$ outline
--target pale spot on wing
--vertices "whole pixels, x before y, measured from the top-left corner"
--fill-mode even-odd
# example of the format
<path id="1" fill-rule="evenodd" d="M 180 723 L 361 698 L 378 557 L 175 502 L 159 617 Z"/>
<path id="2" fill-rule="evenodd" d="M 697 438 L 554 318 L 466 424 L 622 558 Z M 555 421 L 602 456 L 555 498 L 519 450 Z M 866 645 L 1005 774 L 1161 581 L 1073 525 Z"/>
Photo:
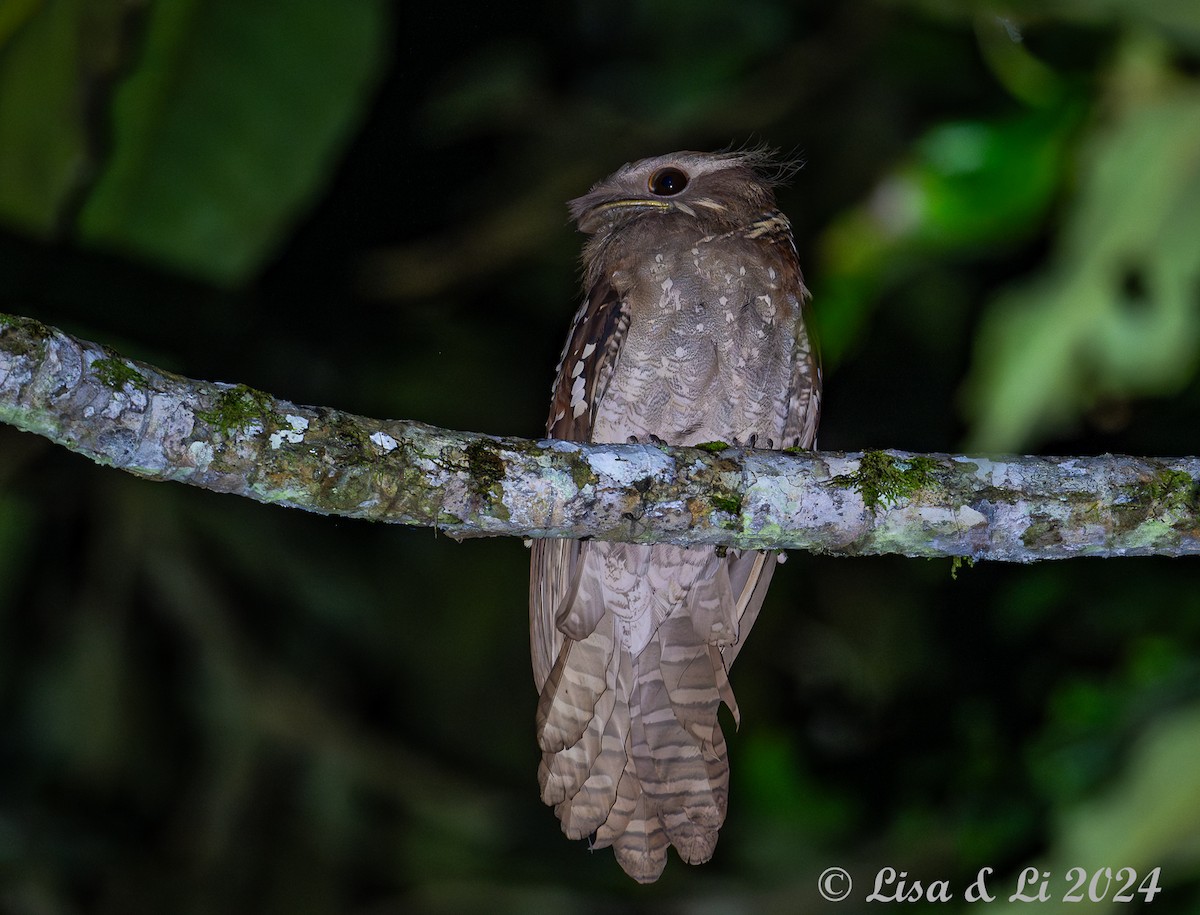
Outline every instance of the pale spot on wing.
<path id="1" fill-rule="evenodd" d="M 570 406 L 573 412 L 573 417 L 577 418 L 588 408 L 584 396 L 586 383 L 583 376 L 576 377 L 571 389 L 571 397 Z"/>

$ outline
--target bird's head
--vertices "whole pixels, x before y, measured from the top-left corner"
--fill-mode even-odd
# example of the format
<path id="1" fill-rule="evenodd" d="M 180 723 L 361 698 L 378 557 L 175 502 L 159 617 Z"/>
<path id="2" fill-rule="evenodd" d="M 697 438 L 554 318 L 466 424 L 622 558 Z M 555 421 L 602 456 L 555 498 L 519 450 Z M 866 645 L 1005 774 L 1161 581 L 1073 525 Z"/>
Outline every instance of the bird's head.
<path id="1" fill-rule="evenodd" d="M 710 153 L 685 151 L 644 159 L 627 164 L 597 184 L 586 194 L 569 202 L 570 213 L 582 232 L 590 234 L 603 233 L 645 219 L 667 216 L 694 220 L 707 232 L 718 233 L 750 224 L 775 208 L 773 188 L 791 173 L 795 166 L 777 158 L 771 150 L 756 149 L 733 152 Z"/>

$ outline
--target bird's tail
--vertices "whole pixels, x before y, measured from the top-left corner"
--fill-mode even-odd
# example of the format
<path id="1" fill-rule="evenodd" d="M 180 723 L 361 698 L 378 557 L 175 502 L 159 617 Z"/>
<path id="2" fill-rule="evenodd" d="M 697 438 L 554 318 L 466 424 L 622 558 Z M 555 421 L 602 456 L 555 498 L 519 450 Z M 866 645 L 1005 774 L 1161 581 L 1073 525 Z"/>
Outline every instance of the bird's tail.
<path id="1" fill-rule="evenodd" d="M 702 586 L 691 590 L 687 603 L 667 615 L 635 658 L 618 635 L 621 620 L 605 609 L 590 628 L 576 615 L 559 624 L 565 635 L 557 659 L 543 686 L 537 712 L 537 738 L 543 753 L 538 776 L 543 800 L 554 808 L 568 838 L 593 837 L 593 848 L 612 846 L 622 868 L 638 882 L 652 882 L 662 874 L 670 844 L 688 864 L 709 860 L 726 814 L 729 773 L 726 746 L 716 715 L 723 701 L 738 715 L 720 645 L 737 634 L 736 608 L 730 603 L 726 578 L 724 593 L 707 594 Z"/>

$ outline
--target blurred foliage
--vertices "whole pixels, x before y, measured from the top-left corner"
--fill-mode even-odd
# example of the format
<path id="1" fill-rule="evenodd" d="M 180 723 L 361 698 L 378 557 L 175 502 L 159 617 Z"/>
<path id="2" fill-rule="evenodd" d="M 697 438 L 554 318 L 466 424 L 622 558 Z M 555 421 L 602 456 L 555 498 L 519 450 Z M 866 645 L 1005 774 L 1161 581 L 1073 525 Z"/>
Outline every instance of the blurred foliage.
<path id="1" fill-rule="evenodd" d="M 192 376 L 245 382 L 297 400 L 493 433 L 538 434 L 553 366 L 576 298 L 578 244 L 562 204 L 627 159 L 673 150 L 768 140 L 807 163 L 780 201 L 795 226 L 826 360 L 822 447 L 1195 453 L 1200 255 L 1200 4 L 1165 0 L 747 2 L 656 0 L 431 9 L 382 3 L 9 0 L 0 3 L 0 303 Z M 923 880 L 963 887 L 985 866 L 1006 899 L 1026 865 L 1053 873 L 1059 899 L 1070 867 L 1163 867 L 1155 911 L 1191 913 L 1200 902 L 1200 771 L 1194 764 L 1200 703 L 1200 589 L 1189 561 L 1079 561 L 1025 568 L 873 559 L 791 556 L 732 675 L 745 724 L 730 734 L 732 809 L 714 860 L 700 869 L 672 862 L 658 886 L 635 887 L 609 858 L 566 840 L 537 798 L 525 613 L 526 553 L 516 541 L 449 542 L 432 534 L 312 517 L 119 476 L 33 438 L 0 427 L 0 913 L 516 911 L 794 912 L 820 909 L 816 878 L 831 863 L 851 870 L 860 900 L 885 864 Z"/>
<path id="2" fill-rule="evenodd" d="M 331 154 L 360 114 L 379 70 L 385 7 L 380 0 L 359 0 L 334 6 L 318 0 L 241 4 L 226 0 L 160 0 L 146 4 L 120 0 L 47 0 L 14 9 L 7 30 L 0 21 L 0 113 L 0 210 L 13 224 L 43 234 L 65 225 L 87 243 L 125 251 L 217 281 L 239 281 L 273 249 L 295 212 L 321 185 Z"/>
<path id="3" fill-rule="evenodd" d="M 1133 39 L 1121 50 L 1120 69 L 1114 74 L 1131 97 L 1117 98 L 1108 122 L 1089 137 L 1070 214 L 1064 219 L 1054 265 L 1027 284 L 1013 288 L 990 306 L 975 341 L 977 360 L 967 388 L 970 413 L 977 418 L 969 444 L 983 450 L 1026 445 L 1037 434 L 1060 427 L 1105 398 L 1176 392 L 1195 374 L 1200 323 L 1200 187 L 1200 87 L 1164 74 L 1162 43 Z"/>

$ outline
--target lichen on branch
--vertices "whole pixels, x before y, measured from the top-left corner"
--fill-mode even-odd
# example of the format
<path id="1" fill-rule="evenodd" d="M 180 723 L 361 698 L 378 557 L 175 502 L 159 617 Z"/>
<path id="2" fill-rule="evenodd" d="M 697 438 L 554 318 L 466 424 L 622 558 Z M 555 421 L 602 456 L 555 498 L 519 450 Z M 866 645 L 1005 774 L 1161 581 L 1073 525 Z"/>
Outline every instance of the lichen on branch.
<path id="1" fill-rule="evenodd" d="M 0 314 L 0 421 L 45 437 L 98 462 L 153 480 L 170 480 L 320 513 L 436 528 L 453 536 L 577 537 L 862 555 L 883 553 L 1026 561 L 1076 556 L 1179 555 L 1200 553 L 1200 458 L 984 457 L 880 451 L 857 454 L 760 451 L 709 443 L 696 449 L 648 445 L 601 445 L 496 437 L 443 430 L 412 421 L 371 419 L 323 407 L 296 405 L 242 385 L 190 380 L 120 355 L 27 318 Z"/>

